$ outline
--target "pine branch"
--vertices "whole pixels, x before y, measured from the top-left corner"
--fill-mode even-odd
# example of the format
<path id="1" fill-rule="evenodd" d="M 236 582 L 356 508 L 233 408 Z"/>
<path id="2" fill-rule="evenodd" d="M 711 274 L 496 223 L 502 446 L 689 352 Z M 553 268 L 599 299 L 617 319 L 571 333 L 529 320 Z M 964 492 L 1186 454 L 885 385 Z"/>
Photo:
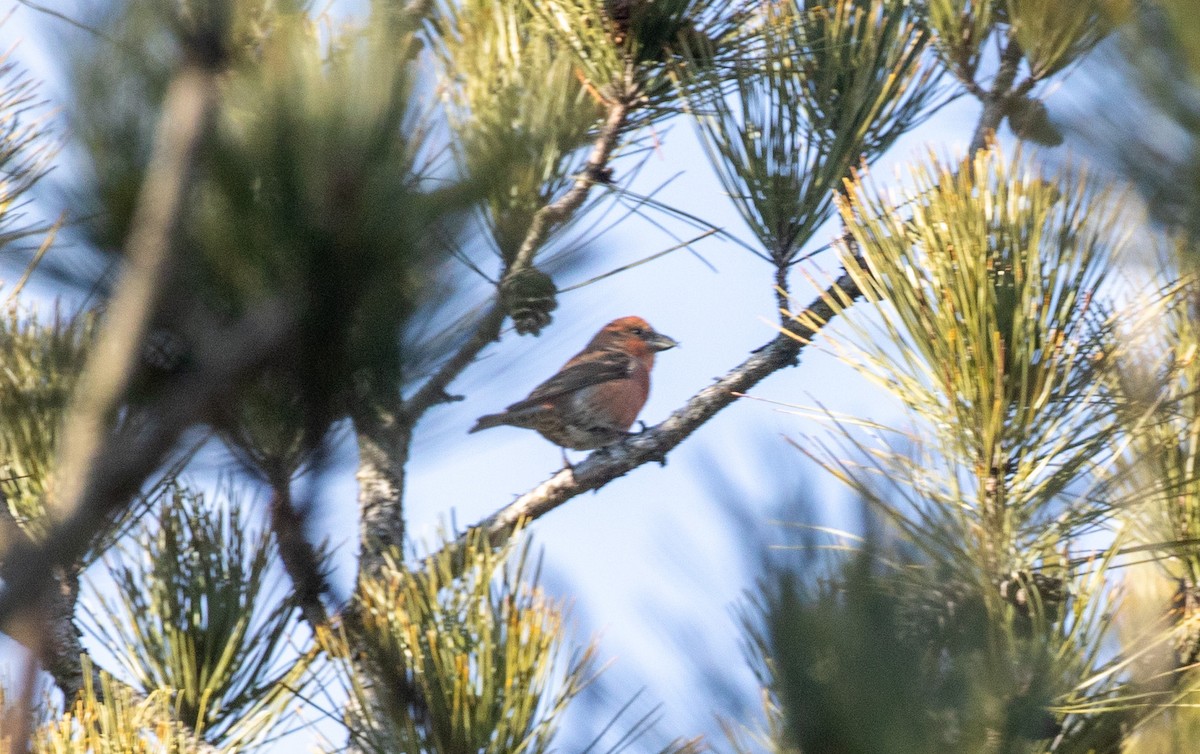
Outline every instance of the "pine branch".
<path id="1" fill-rule="evenodd" d="M 74 516 L 97 467 L 101 464 L 110 421 L 125 396 L 152 319 L 166 287 L 184 205 L 192 184 L 200 147 L 216 111 L 216 71 L 192 63 L 181 68 L 167 90 L 152 153 L 126 247 L 126 268 L 108 311 L 107 324 L 94 346 L 77 389 L 75 403 L 64 431 L 60 485 L 51 511 L 61 521 Z"/>
<path id="2" fill-rule="evenodd" d="M 35 655 L 62 694 L 68 708 L 86 688 L 84 663 L 80 661 L 85 652 L 81 639 L 81 633 L 75 622 L 75 612 L 79 591 L 80 560 L 76 559 L 74 563 L 55 569 L 54 580 L 41 607 L 27 612 L 25 621 L 17 620 L 10 622 L 11 629 L 5 633 Z M 15 540 L 31 548 L 35 543 L 12 516 L 6 500 L 0 494 L 0 528 L 3 532 L 4 552 L 8 552 Z M 99 691 L 104 685 L 99 668 L 90 664 L 92 687 Z M 217 750 L 197 737 L 193 740 L 199 753 L 208 754 Z M 126 687 L 137 701 L 145 699 L 130 687 Z M 26 741 L 27 735 L 13 737 L 13 741 Z"/>
<path id="3" fill-rule="evenodd" d="M 432 406 L 452 400 L 447 391 L 450 383 L 472 364 L 484 348 L 499 339 L 502 326 L 507 314 L 501 303 L 495 302 L 480 318 L 471 337 L 404 403 L 404 415 L 410 424 L 415 424 L 422 414 Z"/>
<path id="4" fill-rule="evenodd" d="M 141 344 L 165 283 L 184 201 L 191 185 L 198 151 L 215 109 L 216 93 L 213 70 L 192 64 L 184 67 L 172 82 L 165 97 L 159 129 L 127 249 L 127 271 L 108 314 L 110 325 L 97 343 L 87 372 L 76 393 L 79 397 L 64 439 L 62 486 L 57 499 L 59 519 L 104 520 L 88 506 L 87 490 L 108 486 L 95 474 L 105 461 L 108 421 L 125 394 Z M 45 621 L 45 636 L 38 655 L 67 700 L 73 699 L 83 687 L 80 633 L 74 622 L 80 559 L 100 527 L 61 525 L 40 546 L 25 536 L 12 547 L 0 570 L 7 574 L 0 600 L 10 606 L 5 615 L 41 602 Z M 60 542 L 56 536 L 67 528 L 70 542 Z"/>
<path id="5" fill-rule="evenodd" d="M 390 551 L 402 552 L 404 541 L 403 494 L 404 477 L 414 425 L 405 419 L 398 395 L 395 400 L 380 405 L 377 399 L 369 405 L 360 406 L 353 419 L 358 444 L 359 460 L 357 471 L 360 537 L 359 574 L 374 573 L 383 566 L 385 554 Z"/>
<path id="6" fill-rule="evenodd" d="M 558 199 L 542 208 L 535 214 L 528 231 L 512 262 L 505 270 L 501 280 L 500 287 L 531 267 L 535 256 L 552 230 L 568 220 L 583 204 L 593 186 L 601 181 L 621 134 L 627 125 L 630 106 L 623 98 L 609 103 L 608 113 L 594 143 L 587 162 L 570 189 Z M 404 403 L 403 415 L 411 428 L 431 406 L 448 401 L 446 389 L 474 360 L 484 348 L 499 339 L 501 328 L 507 313 L 499 301 L 482 315 L 471 338 L 452 356 Z"/>
<path id="7" fill-rule="evenodd" d="M 806 309 L 788 322 L 785 330 L 712 385 L 701 390 L 662 423 L 622 442 L 596 451 L 572 469 L 564 469 L 475 526 L 486 530 L 493 540 L 504 539 L 518 524 L 538 518 L 584 492 L 597 489 L 643 464 L 653 461 L 665 463 L 666 455 L 715 415 L 771 374 L 797 363 L 802 350 L 820 330 L 849 302 L 858 298 L 862 293 L 852 275 L 844 273 Z M 833 306 L 830 301 L 838 301 L 841 305 Z"/>
<path id="8" fill-rule="evenodd" d="M 294 314 L 285 303 L 274 302 L 249 313 L 234 329 L 213 335 L 197 352 L 199 365 L 193 372 L 181 376 L 158 405 L 152 405 L 130 418 L 116 435 L 108 435 L 85 476 L 83 487 L 71 506 L 71 514 L 52 527 L 43 543 L 13 546 L 0 568 L 0 626 L 6 626 L 14 615 L 43 597 L 56 569 L 76 561 L 117 512 L 123 508 L 174 447 L 182 432 L 206 418 L 233 387 L 279 356 L 283 345 L 295 328 Z"/>
<path id="9" fill-rule="evenodd" d="M 67 710 L 86 688 L 84 653 L 79 631 L 74 622 L 74 613 L 78 592 L 78 574 L 64 574 L 60 568 L 55 584 L 41 608 L 28 611 L 5 623 L 6 634 L 38 657 L 44 670 L 49 673 L 62 694 Z M 219 750 L 198 736 L 192 736 L 188 741 L 196 754 L 216 754 Z M 100 669 L 92 663 L 86 663 L 90 671 L 90 683 L 99 695 L 105 685 Z M 25 751 L 23 745 L 30 737 L 26 731 L 11 737 L 14 744 L 12 751 Z M 138 704 L 146 698 L 131 687 L 121 684 L 131 694 L 130 699 Z M 27 716 L 23 715 L 17 718 L 24 723 Z"/>
<path id="10" fill-rule="evenodd" d="M 535 255 L 553 229 L 567 220 L 581 207 L 591 189 L 602 177 L 627 121 L 630 105 L 625 96 L 614 99 L 609 103 L 606 118 L 582 172 L 577 176 L 571 189 L 561 197 L 537 212 L 510 268 L 506 273 L 506 279 L 531 266 Z"/>
<path id="11" fill-rule="evenodd" d="M 290 491 L 289 479 L 285 477 L 271 481 L 270 523 L 284 568 L 293 584 L 294 598 L 300 609 L 302 615 L 316 635 L 323 627 L 329 626 L 329 618 L 321 598 L 328 589 L 328 583 L 321 569 L 321 561 L 318 552 L 306 538 L 304 534 L 305 514 L 295 507 Z"/>
<path id="12" fill-rule="evenodd" d="M 354 419 L 359 441 L 360 462 L 358 471 L 361 548 L 360 572 L 368 572 L 380 566 L 382 554 L 389 549 L 403 550 L 403 513 L 402 502 L 404 470 L 415 425 L 431 407 L 452 400 L 446 389 L 478 356 L 487 346 L 498 340 L 508 312 L 501 301 L 495 301 L 480 318 L 470 338 L 410 397 L 397 407 L 381 406 L 362 407 Z M 552 230 L 567 221 L 582 206 L 593 186 L 601 181 L 621 134 L 627 126 L 630 104 L 628 97 L 619 97 L 610 102 L 608 112 L 583 169 L 567 192 L 537 212 L 516 255 L 504 271 L 499 287 L 532 268 L 535 256 Z"/>
<path id="13" fill-rule="evenodd" d="M 47 596 L 44 608 L 44 636 L 40 660 L 44 669 L 49 673 L 67 701 L 75 699 L 84 686 L 84 681 L 80 658 L 84 651 L 81 639 L 81 633 L 74 620 L 79 590 L 79 573 L 76 565 L 72 564 L 55 570 L 54 583 Z"/>
<path id="14" fill-rule="evenodd" d="M 35 623 L 41 623 L 31 636 L 29 631 L 15 630 L 8 636 L 36 655 L 66 699 L 73 699 L 83 687 L 82 671 L 78 659 L 83 652 L 80 632 L 74 621 L 74 609 L 78 593 L 77 569 L 59 569 L 55 576 L 56 583 L 49 593 L 44 608 Z M 0 552 L 10 552 L 14 546 L 29 547 L 34 546 L 34 540 L 19 524 L 10 509 L 6 496 L 0 491 Z"/>
<path id="15" fill-rule="evenodd" d="M 214 335 L 201 351 L 203 367 L 183 378 L 173 390 L 166 390 L 166 405 L 149 407 L 144 415 L 155 418 L 147 422 L 132 418 L 120 434 L 106 440 L 90 469 L 70 517 L 54 525 L 40 545 L 27 538 L 10 546 L 0 569 L 0 630 L 17 637 L 23 617 L 44 612 L 49 640 L 42 645 L 42 661 L 68 699 L 86 683 L 80 663 L 81 647 L 73 621 L 76 590 L 70 572 L 119 510 L 126 505 L 172 449 L 182 432 L 204 417 L 239 381 L 279 356 L 280 347 L 294 328 L 294 315 L 281 303 L 251 312 L 238 327 Z M 197 737 L 193 742 L 197 751 L 208 753 L 217 750 Z"/>
<path id="16" fill-rule="evenodd" d="M 999 68 L 991 89 L 981 98 L 983 109 L 967 153 L 972 155 L 985 147 L 989 138 L 993 136 L 999 128 L 1012 100 L 1017 94 L 1014 85 L 1022 57 L 1022 52 L 1016 40 L 1009 38 L 1002 54 Z M 1032 86 L 1032 79 L 1027 84 Z"/>

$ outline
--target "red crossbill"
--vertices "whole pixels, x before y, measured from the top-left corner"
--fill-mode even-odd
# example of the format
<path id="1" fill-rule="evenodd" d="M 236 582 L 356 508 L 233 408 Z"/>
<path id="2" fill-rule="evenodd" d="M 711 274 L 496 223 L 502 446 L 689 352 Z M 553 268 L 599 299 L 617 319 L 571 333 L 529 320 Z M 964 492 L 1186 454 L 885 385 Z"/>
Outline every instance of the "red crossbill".
<path id="1" fill-rule="evenodd" d="M 470 432 L 506 425 L 532 429 L 559 446 L 577 450 L 588 450 L 612 444 L 629 435 L 629 430 L 647 399 L 655 353 L 677 346 L 676 340 L 656 332 L 642 317 L 630 316 L 612 321 L 601 329 L 583 350 L 566 362 L 556 374 L 535 388 L 528 397 L 509 406 L 503 412 L 480 417 Z"/>

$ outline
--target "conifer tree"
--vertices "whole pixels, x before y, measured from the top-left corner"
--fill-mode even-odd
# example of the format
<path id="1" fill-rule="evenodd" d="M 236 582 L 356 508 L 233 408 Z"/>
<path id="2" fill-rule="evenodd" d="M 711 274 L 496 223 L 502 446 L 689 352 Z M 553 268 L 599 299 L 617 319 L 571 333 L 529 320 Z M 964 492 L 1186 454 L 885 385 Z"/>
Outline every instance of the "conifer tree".
<path id="1" fill-rule="evenodd" d="M 12 63 L 0 64 L 0 245 L 28 262 L 0 317 L 0 629 L 29 652 L 2 690 L 6 745 L 39 752 L 271 751 L 300 729 L 328 751 L 478 753 L 567 751 L 562 720 L 597 672 L 597 646 L 571 632 L 568 601 L 539 586 L 538 517 L 670 453 L 740 396 L 821 346 L 868 376 L 906 412 L 902 427 L 836 416 L 806 452 L 864 502 L 864 531 L 819 533 L 796 568 L 774 567 L 742 606 L 748 659 L 763 686 L 762 720 L 724 720 L 725 740 L 685 733 L 663 746 L 629 724 L 611 751 L 1064 752 L 1187 751 L 1196 729 L 1200 606 L 1197 362 L 1196 187 L 1143 168 L 1145 144 L 1111 133 L 1098 152 L 1119 156 L 1104 173 L 1055 152 L 1077 129 L 1052 117 L 1046 97 L 1098 52 L 1139 40 L 1161 57 L 1130 55 L 1125 83 L 1196 142 L 1197 32 L 1183 0 L 1002 0 L 376 0 L 345 12 L 297 0 L 124 0 L 75 15 L 22 2 L 75 29 L 63 131 L 39 115 L 37 87 Z M 423 420 L 447 404 L 482 354 L 553 328 L 566 264 L 554 245 L 603 203 L 628 201 L 737 246 L 778 304 L 777 333 L 655 425 L 564 468 L 475 524 L 418 545 L 406 531 L 406 480 Z M 693 125 L 726 198 L 746 224 L 749 241 L 706 221 L 706 205 L 665 207 L 638 193 L 637 160 L 680 124 Z M 359 534 L 352 593 L 331 590 L 332 553 L 311 537 L 312 485 L 345 432 L 355 441 Z M 938 145 L 887 180 L 869 170 L 901 139 L 960 96 L 978 101 L 978 119 L 961 154 Z M 23 290 L 30 274 L 91 291 L 80 310 L 35 303 Z M 841 266 L 811 303 L 800 300 L 806 260 L 823 251 Z M 203 481 L 200 459 L 218 452 L 239 470 L 218 482 Z M 1137 191 L 1171 201 L 1147 223 L 1128 209 Z M 55 192 L 43 190 L 56 159 L 71 170 Z M 1155 250 L 1150 282 L 1123 282 Z M 1174 156 L 1186 177 L 1200 150 Z M 1167 73 L 1145 60 L 1179 61 Z"/>

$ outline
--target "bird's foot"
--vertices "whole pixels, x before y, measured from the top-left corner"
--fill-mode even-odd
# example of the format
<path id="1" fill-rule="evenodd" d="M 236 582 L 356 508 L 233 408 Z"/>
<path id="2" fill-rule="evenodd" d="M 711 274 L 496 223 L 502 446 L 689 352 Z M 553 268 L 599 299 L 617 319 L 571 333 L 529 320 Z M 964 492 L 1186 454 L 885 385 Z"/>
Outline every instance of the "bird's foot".
<path id="1" fill-rule="evenodd" d="M 650 460 L 657 462 L 660 466 L 665 467 L 667 464 L 666 453 L 664 452 L 658 455 L 654 455 L 650 456 Z M 629 436 L 639 436 L 650 431 L 652 429 L 643 421 L 639 419 L 640 430 L 636 433 L 629 433 Z"/>

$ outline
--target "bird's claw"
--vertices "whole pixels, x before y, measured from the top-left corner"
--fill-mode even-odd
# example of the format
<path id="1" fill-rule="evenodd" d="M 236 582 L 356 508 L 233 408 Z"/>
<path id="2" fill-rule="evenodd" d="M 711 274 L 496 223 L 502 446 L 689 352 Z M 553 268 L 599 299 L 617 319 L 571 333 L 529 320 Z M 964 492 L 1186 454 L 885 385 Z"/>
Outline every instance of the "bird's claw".
<path id="1" fill-rule="evenodd" d="M 638 437 L 650 431 L 652 429 L 642 420 L 637 420 L 640 427 L 638 432 L 629 432 L 626 439 Z M 649 460 L 659 463 L 661 467 L 666 467 L 666 454 L 664 453 L 657 455 L 651 455 Z"/>

